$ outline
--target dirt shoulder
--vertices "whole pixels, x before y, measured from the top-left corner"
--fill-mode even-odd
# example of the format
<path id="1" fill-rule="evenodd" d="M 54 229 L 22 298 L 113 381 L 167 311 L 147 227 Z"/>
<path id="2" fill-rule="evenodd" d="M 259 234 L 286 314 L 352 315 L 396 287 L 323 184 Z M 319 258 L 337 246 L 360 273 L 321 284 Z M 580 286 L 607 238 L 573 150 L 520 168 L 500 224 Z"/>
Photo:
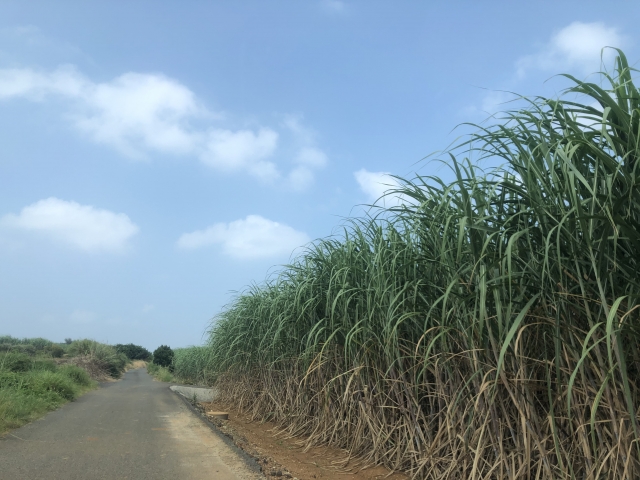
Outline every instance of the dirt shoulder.
<path id="1" fill-rule="evenodd" d="M 256 459 L 262 468 L 262 472 L 269 478 L 295 478 L 301 480 L 310 480 L 344 478 L 351 480 L 370 480 L 387 478 L 393 480 L 407 480 L 410 476 L 399 473 L 392 473 L 384 467 L 372 467 L 363 469 L 355 460 L 349 461 L 346 451 L 332 447 L 315 447 L 305 451 L 302 445 L 303 439 L 289 437 L 274 424 L 268 422 L 262 423 L 252 421 L 250 417 L 224 405 L 212 403 L 199 403 L 196 407 L 205 414 L 210 411 L 223 411 L 229 413 L 229 420 L 222 420 L 210 416 L 206 417 L 224 434 L 232 439 L 237 446 Z"/>

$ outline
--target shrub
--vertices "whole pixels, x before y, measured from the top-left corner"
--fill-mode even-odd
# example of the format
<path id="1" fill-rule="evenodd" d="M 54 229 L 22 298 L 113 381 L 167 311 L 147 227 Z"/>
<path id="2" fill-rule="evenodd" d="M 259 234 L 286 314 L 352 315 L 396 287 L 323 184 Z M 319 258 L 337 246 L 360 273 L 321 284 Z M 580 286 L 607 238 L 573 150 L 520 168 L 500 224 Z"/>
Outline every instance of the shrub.
<path id="1" fill-rule="evenodd" d="M 74 341 L 69 345 L 68 350 L 69 355 L 73 356 L 84 355 L 92 355 L 94 350 L 95 350 L 95 346 L 98 342 L 88 339 Z"/>
<path id="2" fill-rule="evenodd" d="M 54 343 L 49 340 L 42 338 L 35 338 L 31 339 L 24 339 L 23 342 L 24 344 L 33 346 L 37 352 L 42 351 L 50 347 Z"/>
<path id="3" fill-rule="evenodd" d="M 112 346 L 88 339 L 74 341 L 68 348 L 69 355 L 74 356 L 84 356 L 96 359 L 101 364 L 103 369 L 108 371 L 112 377 L 117 378 L 122 374 L 128 362 L 128 358 L 124 354 L 120 353 Z"/>
<path id="4" fill-rule="evenodd" d="M 58 369 L 58 372 L 68 377 L 75 383 L 82 386 L 87 386 L 91 385 L 91 379 L 87 371 L 77 366 L 73 365 L 64 365 Z"/>
<path id="5" fill-rule="evenodd" d="M 9 352 L 20 353 L 32 356 L 36 354 L 36 348 L 32 345 L 24 344 L 20 344 L 0 343 L 0 352 Z"/>
<path id="6" fill-rule="evenodd" d="M 45 350 L 54 358 L 60 358 L 64 356 L 65 351 L 63 347 L 57 344 L 52 344 Z"/>
<path id="7" fill-rule="evenodd" d="M 20 374 L 16 372 L 6 371 L 0 370 L 0 390 L 5 388 L 14 387 L 18 386 L 20 382 L 21 376 Z"/>
<path id="8" fill-rule="evenodd" d="M 0 369 L 2 369 L 14 372 L 25 372 L 30 369 L 32 365 L 32 361 L 30 357 L 23 353 L 14 352 L 10 352 L 5 354 L 0 357 Z"/>
<path id="9" fill-rule="evenodd" d="M 168 346 L 162 345 L 153 352 L 153 363 L 154 363 L 160 366 L 168 368 L 171 367 L 174 354 L 173 350 Z"/>
<path id="10" fill-rule="evenodd" d="M 141 346 L 132 344 L 131 343 L 125 345 L 121 344 L 117 344 L 113 347 L 120 353 L 122 353 L 127 356 L 129 360 L 147 360 L 151 357 L 151 353 L 145 348 Z"/>
<path id="11" fill-rule="evenodd" d="M 72 400 L 76 395 L 76 388 L 71 378 L 59 372 L 41 371 L 32 371 L 26 377 L 22 388 L 27 388 L 37 394 L 52 392 L 66 400 Z"/>
<path id="12" fill-rule="evenodd" d="M 73 399 L 81 392 L 91 387 L 93 383 L 87 371 L 74 365 L 66 365 L 59 367 L 49 356 L 57 356 L 63 348 L 59 345 L 44 339 L 18 339 L 8 336 L 0 337 L 1 350 L 0 357 L 0 435 L 8 430 L 25 424 L 58 407 L 67 401 Z M 115 357 L 111 359 L 112 365 L 124 365 L 127 359 L 110 347 L 92 345 L 90 340 L 81 345 L 93 354 L 104 358 L 110 352 Z M 68 360 L 73 362 L 83 359 L 102 365 L 106 365 L 105 361 L 89 356 L 80 356 Z"/>
<path id="13" fill-rule="evenodd" d="M 156 380 L 164 382 L 171 382 L 174 378 L 170 370 L 167 368 L 154 363 L 149 363 L 147 366 L 147 372 L 155 378 Z"/>
<path id="14" fill-rule="evenodd" d="M 36 359 L 31 361 L 30 370 L 37 370 L 54 372 L 57 370 L 57 366 L 53 361 L 44 359 Z"/>

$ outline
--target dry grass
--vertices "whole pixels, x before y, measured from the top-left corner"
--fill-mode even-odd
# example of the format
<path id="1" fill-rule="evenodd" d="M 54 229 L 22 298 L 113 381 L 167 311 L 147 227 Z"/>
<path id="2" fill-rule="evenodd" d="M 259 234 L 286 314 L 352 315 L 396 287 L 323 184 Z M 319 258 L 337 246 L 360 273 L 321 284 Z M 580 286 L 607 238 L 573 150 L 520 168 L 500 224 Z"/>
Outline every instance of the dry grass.
<path id="1" fill-rule="evenodd" d="M 134 369 L 145 368 L 145 370 L 147 366 L 147 362 L 143 360 L 134 360 L 126 366 L 125 372 Z"/>

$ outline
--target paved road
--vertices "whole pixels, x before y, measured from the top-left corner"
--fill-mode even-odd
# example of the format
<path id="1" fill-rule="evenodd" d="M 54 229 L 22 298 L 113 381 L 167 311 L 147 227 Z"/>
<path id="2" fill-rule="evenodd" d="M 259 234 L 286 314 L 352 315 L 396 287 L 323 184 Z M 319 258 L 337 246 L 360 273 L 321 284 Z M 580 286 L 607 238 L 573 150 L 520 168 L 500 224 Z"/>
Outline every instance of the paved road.
<path id="1" fill-rule="evenodd" d="M 177 395 L 169 390 L 167 384 L 153 381 L 143 369 L 131 370 L 118 382 L 108 383 L 41 419 L 14 431 L 0 440 L 0 479 L 56 480 L 125 479 L 135 480 L 188 479 L 241 480 L 263 478 L 245 462 L 239 453 L 230 446 L 189 409 Z"/>

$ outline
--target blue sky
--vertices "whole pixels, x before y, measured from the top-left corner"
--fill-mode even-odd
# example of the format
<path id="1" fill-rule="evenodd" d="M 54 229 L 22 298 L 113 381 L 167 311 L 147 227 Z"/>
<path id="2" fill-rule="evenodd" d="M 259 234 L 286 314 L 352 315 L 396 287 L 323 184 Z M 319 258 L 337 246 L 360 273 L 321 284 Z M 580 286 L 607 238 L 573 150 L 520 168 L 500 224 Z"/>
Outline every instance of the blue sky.
<path id="1" fill-rule="evenodd" d="M 360 214 L 392 181 L 385 174 L 407 175 L 439 173 L 421 158 L 447 147 L 459 134 L 458 123 L 484 121 L 510 98 L 503 90 L 552 96 L 568 85 L 553 74 L 567 71 L 582 78 L 599 69 L 602 46 L 623 47 L 633 65 L 640 59 L 637 30 L 640 8 L 637 2 L 555 2 L 388 2 L 325 1 L 131 2 L 2 2 L 0 10 L 0 334 L 56 339 L 88 337 L 112 343 L 137 343 L 152 349 L 162 343 L 177 347 L 199 343 L 212 317 L 238 292 L 288 260 L 293 250 L 313 239 L 333 234 L 346 216 Z"/>

